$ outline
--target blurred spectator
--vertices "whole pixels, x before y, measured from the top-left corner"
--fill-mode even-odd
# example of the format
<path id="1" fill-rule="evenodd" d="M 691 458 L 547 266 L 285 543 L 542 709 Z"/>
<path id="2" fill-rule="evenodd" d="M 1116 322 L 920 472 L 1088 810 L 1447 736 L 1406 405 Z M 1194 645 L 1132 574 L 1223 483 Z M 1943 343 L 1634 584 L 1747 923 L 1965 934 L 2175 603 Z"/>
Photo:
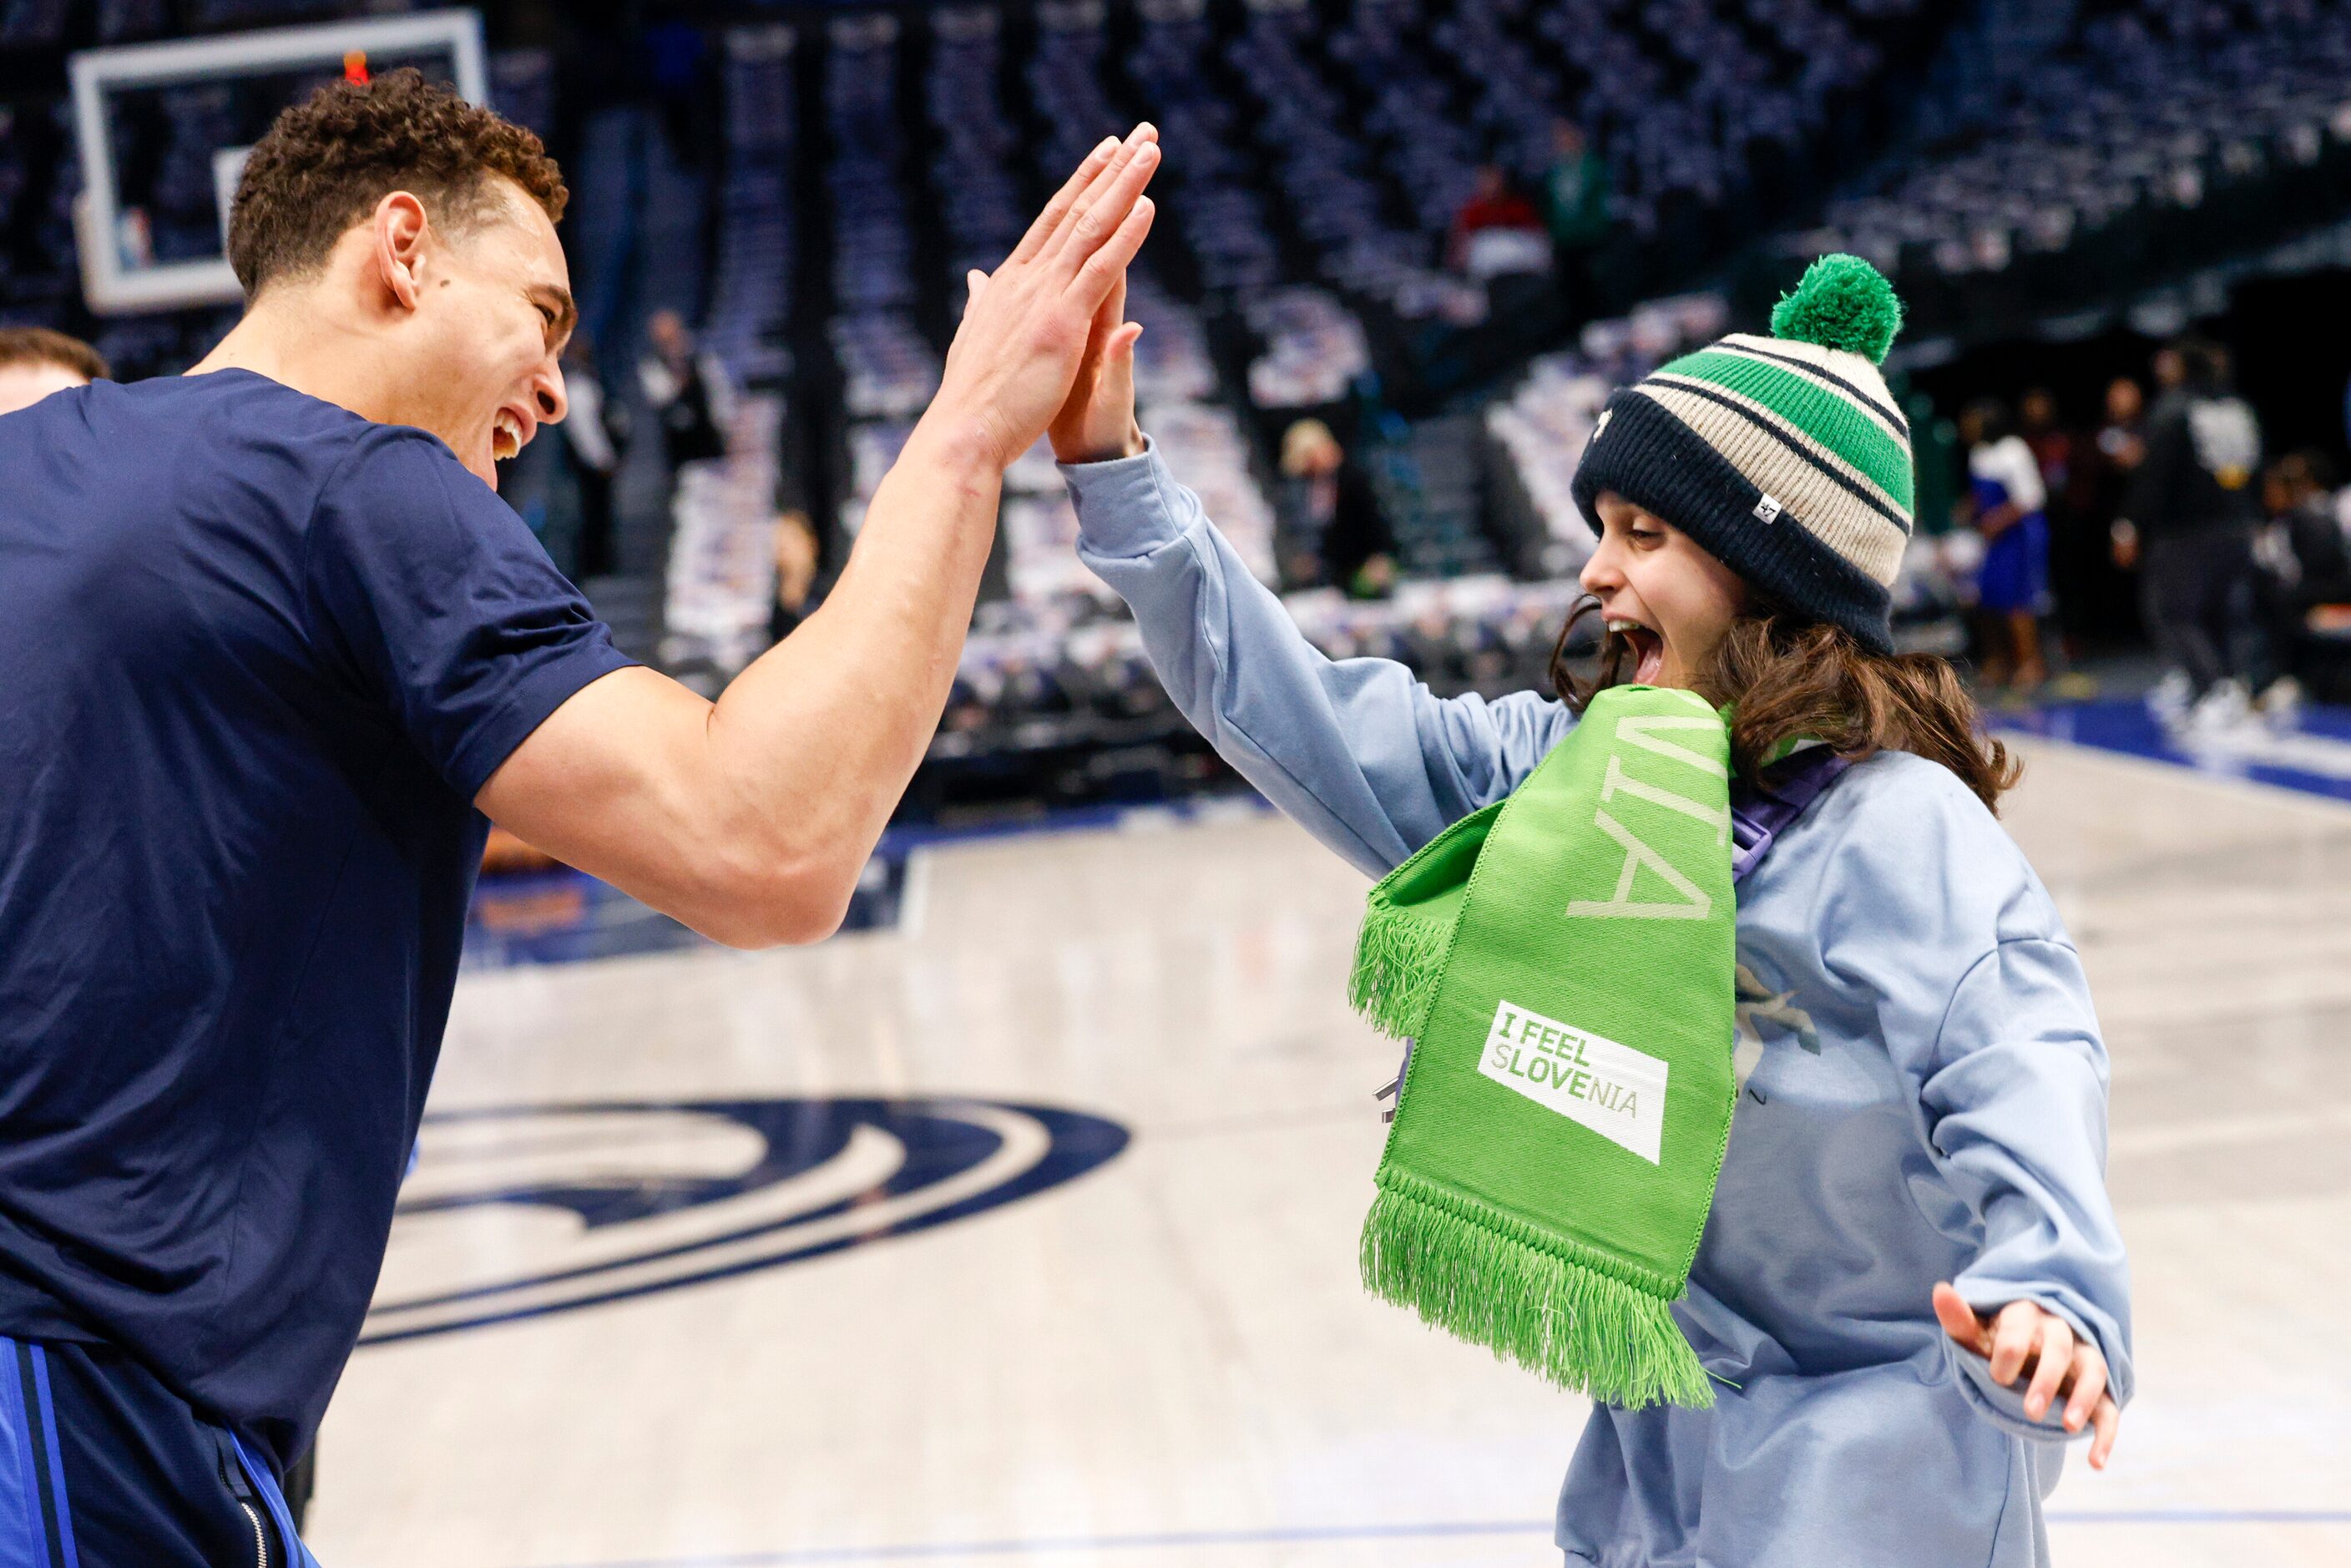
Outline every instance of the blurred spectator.
<path id="1" fill-rule="evenodd" d="M 781 642 L 802 622 L 811 607 L 820 559 L 818 538 L 805 512 L 791 510 L 778 514 L 774 526 L 775 589 L 769 625 L 770 643 Z"/>
<path id="2" fill-rule="evenodd" d="M 1328 426 L 1320 420 L 1307 419 L 1293 423 L 1285 433 L 1280 457 L 1282 519 L 1287 538 L 1282 552 L 1294 584 L 1330 582 L 1356 599 L 1384 596 L 1395 580 L 1395 543 L 1374 490 L 1360 466 L 1350 460 Z"/>
<path id="3" fill-rule="evenodd" d="M 38 327 L 0 328 L 0 415 L 27 407 L 56 392 L 87 384 L 110 375 L 106 361 L 88 344 L 59 332 Z"/>
<path id="4" fill-rule="evenodd" d="M 2085 557 L 2076 569 L 2084 584 L 2078 606 L 2068 601 L 2065 610 L 2089 634 L 2115 641 L 2134 636 L 2138 623 L 2136 576 L 2116 559 L 2116 525 L 2122 516 L 2128 487 L 2145 455 L 2145 398 L 2138 381 L 2118 376 L 2105 390 L 2103 423 L 2079 449 L 2072 471 L 2074 509 Z"/>
<path id="5" fill-rule="evenodd" d="M 1961 507 L 1986 542 L 1978 584 L 1985 653 L 1982 668 L 1986 683 L 2028 693 L 2046 681 L 2047 670 L 2040 647 L 2039 619 L 2049 612 L 2046 496 L 2039 466 L 2028 444 L 2015 432 L 2006 405 L 1988 398 L 1970 404 L 1960 415 L 1960 435 L 1968 447 L 1969 494 Z"/>
<path id="6" fill-rule="evenodd" d="M 2054 394 L 2044 387 L 2033 387 L 2023 393 L 2018 402 L 2019 434 L 2032 454 L 2043 482 L 2050 560 L 2049 585 L 2053 607 L 2062 614 L 2062 630 L 2070 636 L 2084 632 L 2091 585 L 2086 579 L 2087 561 L 2105 556 L 2108 545 L 2103 525 L 2093 531 L 2078 509 L 2075 476 L 2087 439 L 2064 427 Z"/>
<path id="7" fill-rule="evenodd" d="M 724 431 L 732 391 L 723 367 L 710 355 L 697 353 L 682 317 L 672 308 L 654 310 L 646 325 L 649 351 L 640 362 L 640 382 L 662 429 L 668 459 L 673 469 L 686 463 L 725 455 Z"/>
<path id="8" fill-rule="evenodd" d="M 2157 386 L 2158 399 L 2182 388 L 2188 374 L 2187 365 L 2179 342 L 2158 348 L 2151 358 L 2150 364 L 2152 375 Z"/>
<path id="9" fill-rule="evenodd" d="M 2075 467 L 2074 476 L 2084 515 L 2089 521 L 2110 528 L 2122 513 L 2131 479 L 2145 457 L 2145 405 L 2143 390 L 2135 379 L 2118 376 L 2108 384 L 2104 397 L 2104 420 Z"/>
<path id="10" fill-rule="evenodd" d="M 2157 706 L 2168 714 L 2182 704 L 2192 706 L 2199 728 L 2221 728 L 2243 714 L 2247 702 L 2236 640 L 2251 584 L 2252 538 L 2262 517 L 2253 479 L 2261 460 L 2261 431 L 2252 409 L 2231 392 L 2227 352 L 2213 343 L 2185 339 L 2166 350 L 2178 364 L 2179 385 L 2162 396 L 2148 419 L 2145 455 L 2127 494 L 2124 518 L 2116 525 L 2118 559 L 2141 568 L 2143 607 L 2149 631 L 2171 668 L 2171 683 L 2158 694 Z"/>
<path id="11" fill-rule="evenodd" d="M 569 411 L 561 427 L 577 488 L 580 517 L 576 576 L 583 580 L 614 570 L 612 485 L 627 434 L 626 412 L 606 396 L 595 369 L 592 348 L 585 334 L 576 334 L 565 352 L 563 366 Z"/>
<path id="12" fill-rule="evenodd" d="M 1590 255 L 1608 237 L 1610 219 L 1611 176 L 1607 163 L 1589 145 L 1580 125 L 1562 118 L 1552 123 L 1552 157 L 1543 178 L 1544 217 L 1554 248 L 1554 269 L 1563 289 L 1573 295 L 1588 288 Z"/>
<path id="13" fill-rule="evenodd" d="M 1508 272 L 1541 271 L 1548 262 L 1541 219 L 1526 197 L 1511 188 L 1503 168 L 1489 163 L 1479 168 L 1473 191 L 1456 214 L 1448 239 L 1447 264 L 1479 279 Z"/>
<path id="14" fill-rule="evenodd" d="M 2310 611 L 2321 606 L 2351 604 L 2351 549 L 2336 515 L 2333 467 L 2321 453 L 2307 451 L 2292 454 L 2272 465 L 2264 479 L 2264 507 L 2272 520 L 2257 538 L 2255 585 L 2265 643 L 2255 673 L 2262 706 L 2273 713 L 2291 710 L 2299 701 Z"/>
<path id="15" fill-rule="evenodd" d="M 2076 438 L 2061 425 L 2055 397 L 2048 389 L 2036 387 L 2024 392 L 2018 404 L 2019 433 L 2034 457 L 2047 493 L 2053 522 L 2059 508 L 2058 495 L 2068 488 Z"/>

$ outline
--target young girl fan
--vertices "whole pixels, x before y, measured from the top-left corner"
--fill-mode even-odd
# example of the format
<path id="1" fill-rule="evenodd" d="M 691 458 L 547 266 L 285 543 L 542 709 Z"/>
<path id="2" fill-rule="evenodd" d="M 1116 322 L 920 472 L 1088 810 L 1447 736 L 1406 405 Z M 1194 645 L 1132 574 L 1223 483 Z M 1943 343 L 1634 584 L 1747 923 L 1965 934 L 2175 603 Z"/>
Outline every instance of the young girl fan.
<path id="1" fill-rule="evenodd" d="M 1554 659 L 1554 692 L 1438 699 L 1395 662 L 1324 659 L 1240 561 L 1134 422 L 1132 325 L 1107 312 L 1052 437 L 1079 512 L 1084 561 L 1132 605 L 1155 667 L 1188 719 L 1275 805 L 1374 878 L 1350 994 L 1374 1025 L 1412 1043 L 1362 1243 L 1366 1284 L 1438 1326 L 1594 1399 L 1558 1502 L 1556 1540 L 1568 1563 L 1623 1568 L 2045 1564 L 2043 1506 L 2074 1438 L 2103 1467 L 2132 1384 L 2126 1261 L 2104 1184 L 2107 1062 L 2079 957 L 2041 883 L 1993 815 L 2016 770 L 1944 662 L 1894 652 L 1888 592 L 1913 526 L 1910 434 L 1877 369 L 1900 321 L 1891 286 L 1856 257 L 1826 256 L 1773 313 L 1772 335 L 1732 334 L 1613 395 L 1573 486 L 1600 541 L 1581 579 L 1604 624 L 1599 675 L 1579 683 Z"/>

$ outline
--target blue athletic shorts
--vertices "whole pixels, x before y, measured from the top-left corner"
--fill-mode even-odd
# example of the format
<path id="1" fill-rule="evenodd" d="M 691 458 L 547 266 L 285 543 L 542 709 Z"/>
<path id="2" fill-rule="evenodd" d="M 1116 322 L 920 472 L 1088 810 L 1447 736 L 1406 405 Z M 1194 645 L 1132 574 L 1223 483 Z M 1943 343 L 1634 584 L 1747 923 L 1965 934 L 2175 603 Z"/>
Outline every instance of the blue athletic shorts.
<path id="1" fill-rule="evenodd" d="M 250 1563 L 277 1568 L 318 1568 L 298 1540 L 277 1479 L 254 1450 L 230 1432 L 204 1419 L 127 1354 L 101 1343 L 29 1342 L 0 1337 L 0 1568 L 211 1568 Z"/>

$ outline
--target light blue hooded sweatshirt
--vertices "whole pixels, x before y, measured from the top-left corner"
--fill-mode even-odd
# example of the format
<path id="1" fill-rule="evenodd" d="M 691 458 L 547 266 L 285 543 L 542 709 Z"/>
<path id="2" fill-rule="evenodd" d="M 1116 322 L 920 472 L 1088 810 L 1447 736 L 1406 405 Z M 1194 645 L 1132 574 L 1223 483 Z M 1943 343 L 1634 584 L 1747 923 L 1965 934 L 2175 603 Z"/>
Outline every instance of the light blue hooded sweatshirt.
<path id="1" fill-rule="evenodd" d="M 1980 1312 L 2027 1299 L 2064 1319 L 2105 1354 L 2118 1404 L 2133 1390 L 2126 1256 L 2104 1185 L 2108 1065 L 2077 953 L 2021 851 L 1953 773 L 1911 754 L 1883 753 L 1855 766 L 1787 831 L 1739 889 L 1737 1107 L 1714 1203 L 1677 1319 L 1718 1383 L 1712 1409 L 1594 1407 L 1558 1500 L 1556 1539 L 1569 1563 L 1630 1568 L 2016 1568 L 2050 1563 L 2042 1511 L 2064 1458 L 2059 1405 L 2039 1424 L 1936 1323 L 1929 1291 L 1946 1279 Z M 1274 804 L 1365 873 L 1383 875 L 1453 821 L 1511 792 L 1575 722 L 1562 705 L 1535 693 L 1437 699 L 1398 663 L 1324 658 L 1221 538 L 1156 454 L 1063 469 L 1081 522 L 1081 559 L 1134 608 L 1152 664 L 1187 718 Z"/>

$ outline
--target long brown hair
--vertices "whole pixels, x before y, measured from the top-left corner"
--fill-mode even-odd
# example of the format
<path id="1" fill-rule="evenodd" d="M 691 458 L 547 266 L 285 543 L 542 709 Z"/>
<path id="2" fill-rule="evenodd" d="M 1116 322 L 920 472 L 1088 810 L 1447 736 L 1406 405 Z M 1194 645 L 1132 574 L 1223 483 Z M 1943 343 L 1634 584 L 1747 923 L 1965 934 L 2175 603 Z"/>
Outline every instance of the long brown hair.
<path id="1" fill-rule="evenodd" d="M 1884 749 L 1903 750 L 1948 767 L 1995 813 L 2000 796 L 2017 782 L 2022 766 L 1998 739 L 1984 732 L 1974 702 L 1948 661 L 1928 653 L 1878 655 L 1839 627 L 1767 612 L 1737 618 L 1694 678 L 1697 691 L 1719 706 L 1731 703 L 1730 749 L 1734 771 L 1750 783 L 1779 745 L 1791 739 L 1815 738 L 1855 762 Z M 1598 600 L 1586 597 L 1573 609 L 1552 654 L 1550 676 L 1562 701 L 1580 715 L 1597 692 L 1629 680 L 1632 650 L 1628 641 L 1613 631 L 1603 635 L 1595 675 L 1581 680 L 1572 669 L 1568 646 L 1578 623 L 1600 610 Z"/>

